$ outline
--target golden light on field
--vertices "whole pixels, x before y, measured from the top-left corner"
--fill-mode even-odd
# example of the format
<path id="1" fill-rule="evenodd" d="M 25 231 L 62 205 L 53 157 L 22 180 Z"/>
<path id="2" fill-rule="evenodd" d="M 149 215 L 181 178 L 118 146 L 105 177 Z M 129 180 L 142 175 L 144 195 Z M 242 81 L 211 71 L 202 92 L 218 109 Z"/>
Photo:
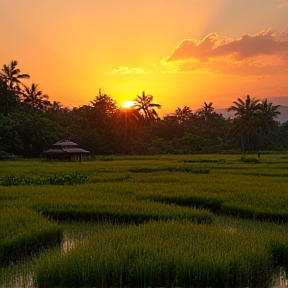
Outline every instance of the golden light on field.
<path id="1" fill-rule="evenodd" d="M 128 108 L 132 107 L 135 103 L 135 101 L 128 101 L 124 102 L 123 106 L 124 108 Z"/>

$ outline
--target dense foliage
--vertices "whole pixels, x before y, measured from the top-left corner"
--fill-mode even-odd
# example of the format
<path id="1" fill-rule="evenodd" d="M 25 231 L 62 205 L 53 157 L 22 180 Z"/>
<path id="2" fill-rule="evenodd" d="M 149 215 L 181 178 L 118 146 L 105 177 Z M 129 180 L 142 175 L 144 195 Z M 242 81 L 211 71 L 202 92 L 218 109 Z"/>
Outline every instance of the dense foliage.
<path id="1" fill-rule="evenodd" d="M 113 98 L 101 92 L 87 105 L 71 108 L 64 107 L 57 101 L 51 102 L 48 95 L 39 90 L 39 84 L 32 83 L 30 87 L 21 83 L 22 79 L 29 78 L 29 74 L 21 74 L 17 61 L 11 61 L 10 65 L 4 65 L 0 73 L 0 160 L 14 155 L 25 157 L 39 157 L 44 150 L 49 149 L 52 144 L 60 140 L 68 139 L 77 143 L 81 147 L 97 155 L 120 154 L 179 154 L 237 152 L 272 150 L 284 151 L 288 149 L 288 122 L 281 124 L 277 122 L 278 105 L 274 106 L 265 99 L 261 101 L 248 95 L 247 99 L 235 101 L 229 109 L 235 112 L 235 119 L 226 119 L 220 114 L 216 113 L 211 103 L 206 103 L 194 112 L 187 106 L 180 108 L 160 119 L 156 110 L 162 108 L 160 104 L 153 103 L 153 96 L 143 94 L 134 98 L 134 105 L 129 108 L 120 108 Z"/>

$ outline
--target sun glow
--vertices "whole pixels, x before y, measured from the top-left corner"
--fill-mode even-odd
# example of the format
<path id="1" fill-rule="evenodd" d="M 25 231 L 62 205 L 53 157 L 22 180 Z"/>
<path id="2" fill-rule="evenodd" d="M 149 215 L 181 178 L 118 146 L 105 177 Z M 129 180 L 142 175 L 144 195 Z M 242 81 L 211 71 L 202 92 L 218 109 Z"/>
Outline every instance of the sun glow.
<path id="1" fill-rule="evenodd" d="M 123 103 L 124 108 L 128 108 L 132 107 L 135 103 L 135 101 L 126 101 L 125 103 L 124 101 L 124 105 Z"/>

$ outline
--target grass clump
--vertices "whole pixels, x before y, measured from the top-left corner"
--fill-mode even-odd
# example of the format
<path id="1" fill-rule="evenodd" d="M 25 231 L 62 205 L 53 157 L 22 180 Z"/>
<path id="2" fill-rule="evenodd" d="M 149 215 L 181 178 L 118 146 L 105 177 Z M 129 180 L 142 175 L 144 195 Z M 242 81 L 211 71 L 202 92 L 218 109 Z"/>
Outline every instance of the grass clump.
<path id="1" fill-rule="evenodd" d="M 140 224 L 151 220 L 188 219 L 192 221 L 210 223 L 213 221 L 214 215 L 208 210 L 164 204 L 147 201 L 135 201 L 128 198 L 123 201 L 114 201 L 108 202 L 107 200 L 99 198 L 87 201 L 83 200 L 81 202 L 71 199 L 68 200 L 63 198 L 62 201 L 35 203 L 32 207 L 43 214 L 56 220 L 65 221 L 111 221 L 115 223 L 129 223 Z"/>
<path id="2" fill-rule="evenodd" d="M 49 245 L 61 242 L 62 232 L 61 228 L 58 224 L 49 221 L 34 211 L 25 208 L 17 207 L 2 207 L 0 211 L 0 266 L 8 264 L 12 261 L 18 260 L 24 256 L 32 254 Z"/>
<path id="3" fill-rule="evenodd" d="M 53 176 L 45 177 L 34 177 L 22 175 L 15 175 L 17 176 L 10 175 L 5 177 L 1 179 L 0 184 L 3 186 L 9 186 L 30 185 L 66 185 L 81 184 L 86 182 L 87 180 L 87 175 L 86 175 L 79 171 L 75 171 L 74 173 L 61 175 L 55 174 Z"/>
<path id="4" fill-rule="evenodd" d="M 168 287 L 211 287 L 215 288 L 234 287 L 269 287 L 275 266 L 275 257 L 287 253 L 287 239 L 279 233 L 272 234 L 264 231 L 230 230 L 213 225 L 199 225 L 188 222 L 169 221 L 165 222 L 154 222 L 118 231 L 109 232 L 101 236 L 91 238 L 81 245 L 65 254 L 59 252 L 40 259 L 36 266 L 36 278 L 39 285 L 53 287 Z"/>

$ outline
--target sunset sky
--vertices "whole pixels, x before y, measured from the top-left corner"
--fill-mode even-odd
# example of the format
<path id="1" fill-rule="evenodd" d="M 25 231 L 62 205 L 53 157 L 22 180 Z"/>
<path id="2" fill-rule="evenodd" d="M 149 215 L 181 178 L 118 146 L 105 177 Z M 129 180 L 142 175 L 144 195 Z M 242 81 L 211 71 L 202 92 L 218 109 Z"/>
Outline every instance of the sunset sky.
<path id="1" fill-rule="evenodd" d="M 31 77 L 28 83 L 38 83 L 40 90 L 49 95 L 49 99 L 59 101 L 65 106 L 76 107 L 88 104 L 98 95 L 99 88 L 117 101 L 121 107 L 126 100 L 132 100 L 143 91 L 154 96 L 154 102 L 162 105 L 161 115 L 173 112 L 179 107 L 189 106 L 194 111 L 203 106 L 203 102 L 213 102 L 214 108 L 225 108 L 231 106 L 233 101 L 248 94 L 252 97 L 274 99 L 274 104 L 288 105 L 288 88 L 288 0 L 51 0 L 0 0 L 0 11 L 1 42 L 0 47 L 0 65 L 7 64 L 12 60 L 17 60 L 22 73 L 28 73 Z"/>

